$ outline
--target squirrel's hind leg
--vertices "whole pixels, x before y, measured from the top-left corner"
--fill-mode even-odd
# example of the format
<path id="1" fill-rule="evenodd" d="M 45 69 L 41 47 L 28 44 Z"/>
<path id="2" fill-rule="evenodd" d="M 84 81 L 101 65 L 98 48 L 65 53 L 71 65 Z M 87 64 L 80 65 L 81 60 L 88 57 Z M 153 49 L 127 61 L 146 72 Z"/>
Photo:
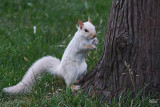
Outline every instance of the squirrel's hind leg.
<path id="1" fill-rule="evenodd" d="M 73 84 L 77 81 L 71 81 L 73 82 L 69 81 L 68 82 L 68 78 L 66 81 L 67 87 L 73 90 L 73 91 L 77 91 L 81 88 L 80 87 L 79 85 L 75 85 Z"/>
<path id="2" fill-rule="evenodd" d="M 81 88 L 80 87 L 79 85 L 74 85 L 75 81 L 76 83 L 77 78 L 71 78 L 73 79 L 69 78 L 65 80 L 66 83 L 68 88 L 72 89 L 73 91 L 77 91 Z"/>
<path id="3" fill-rule="evenodd" d="M 76 91 L 80 89 L 80 86 L 78 85 L 74 85 L 74 84 L 76 81 L 78 77 L 78 69 L 75 63 L 71 63 L 67 65 L 66 64 L 64 71 L 65 69 L 64 73 L 65 71 L 64 75 L 65 73 L 64 77 L 66 84 L 66 85 L 74 91 Z"/>

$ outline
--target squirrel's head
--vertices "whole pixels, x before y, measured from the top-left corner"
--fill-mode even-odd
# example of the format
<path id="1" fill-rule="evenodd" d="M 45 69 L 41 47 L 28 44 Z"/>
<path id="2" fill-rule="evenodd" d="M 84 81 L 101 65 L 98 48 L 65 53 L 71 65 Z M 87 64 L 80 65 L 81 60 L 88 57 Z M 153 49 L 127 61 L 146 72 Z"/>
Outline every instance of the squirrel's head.
<path id="1" fill-rule="evenodd" d="M 96 31 L 95 27 L 91 22 L 90 18 L 88 18 L 88 21 L 83 23 L 83 21 L 82 20 L 78 20 L 79 30 L 79 31 L 81 34 L 82 35 L 86 38 L 88 39 L 92 39 L 96 37 Z"/>

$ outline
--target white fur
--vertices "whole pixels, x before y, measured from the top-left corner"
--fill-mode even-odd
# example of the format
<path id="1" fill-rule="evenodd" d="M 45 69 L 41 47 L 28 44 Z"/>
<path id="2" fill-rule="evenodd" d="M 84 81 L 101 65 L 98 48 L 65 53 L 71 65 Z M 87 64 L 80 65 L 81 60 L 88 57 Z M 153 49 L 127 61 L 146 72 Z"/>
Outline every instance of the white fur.
<path id="1" fill-rule="evenodd" d="M 79 28 L 77 32 L 75 34 L 73 38 L 70 42 L 65 51 L 61 60 L 61 61 L 58 59 L 54 57 L 50 56 L 46 56 L 42 58 L 37 61 L 32 65 L 24 76 L 22 80 L 17 85 L 9 87 L 3 89 L 4 92 L 11 94 L 24 94 L 30 92 L 32 89 L 32 87 L 36 81 L 39 76 L 40 78 L 40 74 L 43 73 L 48 72 L 54 75 L 58 75 L 64 78 L 65 81 L 67 85 L 68 86 L 72 85 L 77 79 L 79 77 L 84 74 L 87 68 L 87 65 L 85 61 L 85 57 L 89 50 L 97 48 L 96 47 L 96 46 L 98 39 L 96 38 L 93 39 L 89 38 L 91 34 L 95 34 L 96 33 L 95 28 L 90 22 L 85 22 L 83 27 L 82 28 L 82 29 Z M 91 48 L 87 48 L 88 44 L 89 45 L 91 44 L 94 46 Z M 85 32 L 84 29 L 88 29 L 89 31 L 90 32 Z M 96 40 L 96 44 L 95 42 Z"/>

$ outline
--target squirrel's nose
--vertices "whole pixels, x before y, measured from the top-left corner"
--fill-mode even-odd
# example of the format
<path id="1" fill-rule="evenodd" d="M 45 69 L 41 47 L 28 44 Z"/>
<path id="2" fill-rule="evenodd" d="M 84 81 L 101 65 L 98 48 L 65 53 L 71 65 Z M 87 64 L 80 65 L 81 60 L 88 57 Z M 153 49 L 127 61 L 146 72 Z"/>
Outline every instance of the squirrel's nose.
<path id="1" fill-rule="evenodd" d="M 95 38 L 96 36 L 96 34 L 92 34 L 92 37 Z"/>

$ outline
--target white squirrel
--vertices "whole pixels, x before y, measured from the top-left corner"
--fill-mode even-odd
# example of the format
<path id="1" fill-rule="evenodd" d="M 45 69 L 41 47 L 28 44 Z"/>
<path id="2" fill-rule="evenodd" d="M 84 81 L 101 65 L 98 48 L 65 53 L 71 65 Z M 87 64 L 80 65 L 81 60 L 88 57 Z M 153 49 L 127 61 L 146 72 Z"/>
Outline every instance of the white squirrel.
<path id="1" fill-rule="evenodd" d="M 43 57 L 35 62 L 29 69 L 26 73 L 21 81 L 16 85 L 9 87 L 3 89 L 3 92 L 14 95 L 19 94 L 23 94 L 31 92 L 32 88 L 36 81 L 39 76 L 40 78 L 40 74 L 42 74 L 48 72 L 54 75 L 57 75 L 63 78 L 64 78 L 65 82 L 67 85 L 69 87 L 74 90 L 77 90 L 81 87 L 77 85 L 72 85 L 76 82 L 77 78 L 79 78 L 85 73 L 87 69 L 87 65 L 85 59 L 86 54 L 92 49 L 96 49 L 96 45 L 98 44 L 98 40 L 96 37 L 96 32 L 95 27 L 90 21 L 90 17 L 87 22 L 84 23 L 80 20 L 78 20 L 78 26 L 79 24 L 78 30 L 75 34 L 73 38 L 70 42 L 65 51 L 61 60 L 60 62 L 60 60 L 56 58 L 51 56 L 47 56 Z"/>

